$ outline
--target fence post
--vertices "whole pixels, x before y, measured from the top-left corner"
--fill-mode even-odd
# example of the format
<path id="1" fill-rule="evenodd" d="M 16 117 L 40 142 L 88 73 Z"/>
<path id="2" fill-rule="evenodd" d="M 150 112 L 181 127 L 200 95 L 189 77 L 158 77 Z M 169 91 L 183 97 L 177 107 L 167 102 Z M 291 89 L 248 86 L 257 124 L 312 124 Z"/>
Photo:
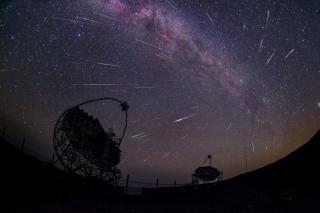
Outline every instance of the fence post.
<path id="1" fill-rule="evenodd" d="M 157 178 L 156 183 L 156 188 L 158 188 L 159 184 L 159 178 Z"/>
<path id="2" fill-rule="evenodd" d="M 5 137 L 6 132 L 6 128 L 4 127 L 2 131 L 2 137 Z"/>
<path id="3" fill-rule="evenodd" d="M 24 138 L 21 144 L 21 147 L 20 148 L 22 152 L 23 152 L 26 140 L 25 138 Z"/>
<path id="4" fill-rule="evenodd" d="M 129 178 L 130 177 L 128 173 L 126 180 L 125 193 L 127 196 L 128 192 Z"/>

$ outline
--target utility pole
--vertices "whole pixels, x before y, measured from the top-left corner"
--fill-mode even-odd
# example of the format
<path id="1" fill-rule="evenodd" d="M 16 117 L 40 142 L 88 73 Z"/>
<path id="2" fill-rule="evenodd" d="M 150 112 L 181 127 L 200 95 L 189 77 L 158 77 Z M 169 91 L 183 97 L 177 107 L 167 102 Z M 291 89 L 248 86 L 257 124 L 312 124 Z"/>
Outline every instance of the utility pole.
<path id="1" fill-rule="evenodd" d="M 247 155 L 247 148 L 245 143 L 243 143 L 244 152 L 245 164 L 245 172 L 249 171 L 248 170 L 248 166 Z"/>
<path id="2" fill-rule="evenodd" d="M 126 182 L 125 191 L 126 196 L 128 194 L 128 190 L 129 180 L 129 176 L 130 178 L 129 173 L 126 178 Z"/>
<path id="3" fill-rule="evenodd" d="M 5 126 L 2 131 L 2 137 L 5 137 L 6 130 Z"/>
<path id="4" fill-rule="evenodd" d="M 20 146 L 22 153 L 24 151 L 24 147 L 25 145 L 26 139 L 24 138 L 21 144 L 21 148 Z"/>

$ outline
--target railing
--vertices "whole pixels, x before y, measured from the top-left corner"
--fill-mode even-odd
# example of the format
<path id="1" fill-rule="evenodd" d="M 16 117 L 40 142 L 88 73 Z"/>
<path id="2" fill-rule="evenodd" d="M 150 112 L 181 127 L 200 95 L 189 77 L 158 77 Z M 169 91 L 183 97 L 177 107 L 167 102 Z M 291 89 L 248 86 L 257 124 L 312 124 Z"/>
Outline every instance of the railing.
<path id="1" fill-rule="evenodd" d="M 130 179 L 130 175 L 127 175 L 125 179 L 120 179 L 118 184 L 125 187 L 125 193 L 127 193 L 128 188 L 132 187 L 137 188 L 154 188 L 169 187 L 173 187 L 184 186 L 188 184 L 179 184 L 175 181 L 174 181 L 171 183 L 161 183 L 159 178 L 156 178 L 154 182 L 148 182 L 133 180 Z"/>
<path id="2" fill-rule="evenodd" d="M 119 185 L 124 186 L 127 188 L 130 187 L 137 187 L 150 188 L 169 187 L 183 186 L 186 184 L 177 184 L 175 180 L 171 183 L 161 183 L 157 177 L 155 181 L 156 182 L 147 182 L 132 180 L 130 179 L 130 175 L 127 175 L 125 179 L 120 179 L 119 181 Z M 22 140 L 18 140 L 14 138 L 9 136 L 6 132 L 6 128 L 3 128 L 0 133 L 1 137 L 17 148 L 21 150 L 22 152 L 33 155 L 35 154 L 39 155 L 39 153 L 35 153 L 35 151 L 27 148 L 27 140 L 23 137 Z"/>

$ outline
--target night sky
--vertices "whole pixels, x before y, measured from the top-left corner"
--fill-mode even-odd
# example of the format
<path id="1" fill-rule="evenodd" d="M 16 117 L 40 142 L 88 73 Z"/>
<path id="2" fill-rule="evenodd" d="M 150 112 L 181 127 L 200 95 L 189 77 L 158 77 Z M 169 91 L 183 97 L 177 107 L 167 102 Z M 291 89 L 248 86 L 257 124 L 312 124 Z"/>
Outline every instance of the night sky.
<path id="1" fill-rule="evenodd" d="M 154 181 L 158 176 L 161 182 L 189 182 L 195 168 L 202 165 L 206 155 L 212 154 L 213 165 L 223 171 L 226 178 L 255 169 L 278 159 L 296 149 L 309 139 L 320 126 L 320 2 L 316 0 L 302 1 L 292 0 L 235 0 L 227 1 L 209 0 L 205 1 L 183 0 L 140 1 L 136 0 L 67 0 L 63 1 L 35 0 L 18 0 L 2 2 L 0 16 L 0 127 L 5 127 L 8 134 L 17 139 L 26 138 L 28 149 L 43 159 L 50 159 L 53 152 L 52 137 L 55 122 L 64 110 L 86 100 L 103 97 L 112 97 L 127 101 L 130 105 L 128 130 L 122 145 L 122 160 L 120 167 L 123 175 L 130 173 L 132 179 L 142 181 Z M 124 115 L 115 103 L 105 101 L 91 105 L 85 109 L 100 119 L 105 128 L 113 127 L 119 135 L 124 125 Z"/>

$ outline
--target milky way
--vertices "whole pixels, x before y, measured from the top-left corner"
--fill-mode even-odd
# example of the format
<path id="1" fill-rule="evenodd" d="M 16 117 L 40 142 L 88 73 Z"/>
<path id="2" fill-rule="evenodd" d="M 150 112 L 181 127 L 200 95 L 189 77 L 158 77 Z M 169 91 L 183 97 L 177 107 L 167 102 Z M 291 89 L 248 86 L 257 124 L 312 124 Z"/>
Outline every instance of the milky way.
<path id="1" fill-rule="evenodd" d="M 123 25 L 127 33 L 131 33 L 136 41 L 148 48 L 150 48 L 154 55 L 168 61 L 177 66 L 174 70 L 176 72 L 182 72 L 181 75 L 191 75 L 191 78 L 198 78 L 195 83 L 209 87 L 207 90 L 212 91 L 211 85 L 217 82 L 232 96 L 239 98 L 241 106 L 250 109 L 247 102 L 246 98 L 250 97 L 258 99 L 252 91 L 252 88 L 247 88 L 242 79 L 238 76 L 237 67 L 233 67 L 230 62 L 219 47 L 214 46 L 214 38 L 208 38 L 201 36 L 201 32 L 185 20 L 177 11 L 167 7 L 166 3 L 156 2 L 148 2 L 146 1 L 131 5 L 127 4 L 126 2 L 114 0 L 115 1 L 90 1 L 93 8 L 100 12 L 95 12 L 97 15 Z"/>
<path id="2" fill-rule="evenodd" d="M 195 168 L 202 165 L 204 157 L 212 153 L 213 165 L 224 171 L 225 178 L 255 169 L 280 158 L 301 145 L 319 128 L 319 76 L 320 72 L 319 43 L 320 29 L 318 25 L 320 6 L 316 0 L 305 4 L 295 1 L 286 2 L 278 0 L 260 1 L 183 1 L 173 0 L 155 1 L 95 0 L 73 1 L 10 1 L 2 6 L 0 20 L 1 33 L 0 38 L 1 49 L 0 56 L 0 115 L 1 127 L 6 127 L 6 131 L 13 136 L 27 138 L 29 151 L 47 160 L 52 154 L 52 135 L 54 124 L 61 113 L 69 107 L 89 99 L 109 96 L 129 101 L 130 106 L 128 131 L 121 148 L 123 152 L 120 167 L 124 175 L 130 174 L 133 180 L 152 182 L 158 177 L 162 183 L 171 183 L 175 180 L 181 183 L 188 182 Z M 113 126 L 118 135 L 123 125 L 123 115 L 116 105 L 106 102 L 91 106 L 86 109 L 99 118 L 106 128 Z"/>

